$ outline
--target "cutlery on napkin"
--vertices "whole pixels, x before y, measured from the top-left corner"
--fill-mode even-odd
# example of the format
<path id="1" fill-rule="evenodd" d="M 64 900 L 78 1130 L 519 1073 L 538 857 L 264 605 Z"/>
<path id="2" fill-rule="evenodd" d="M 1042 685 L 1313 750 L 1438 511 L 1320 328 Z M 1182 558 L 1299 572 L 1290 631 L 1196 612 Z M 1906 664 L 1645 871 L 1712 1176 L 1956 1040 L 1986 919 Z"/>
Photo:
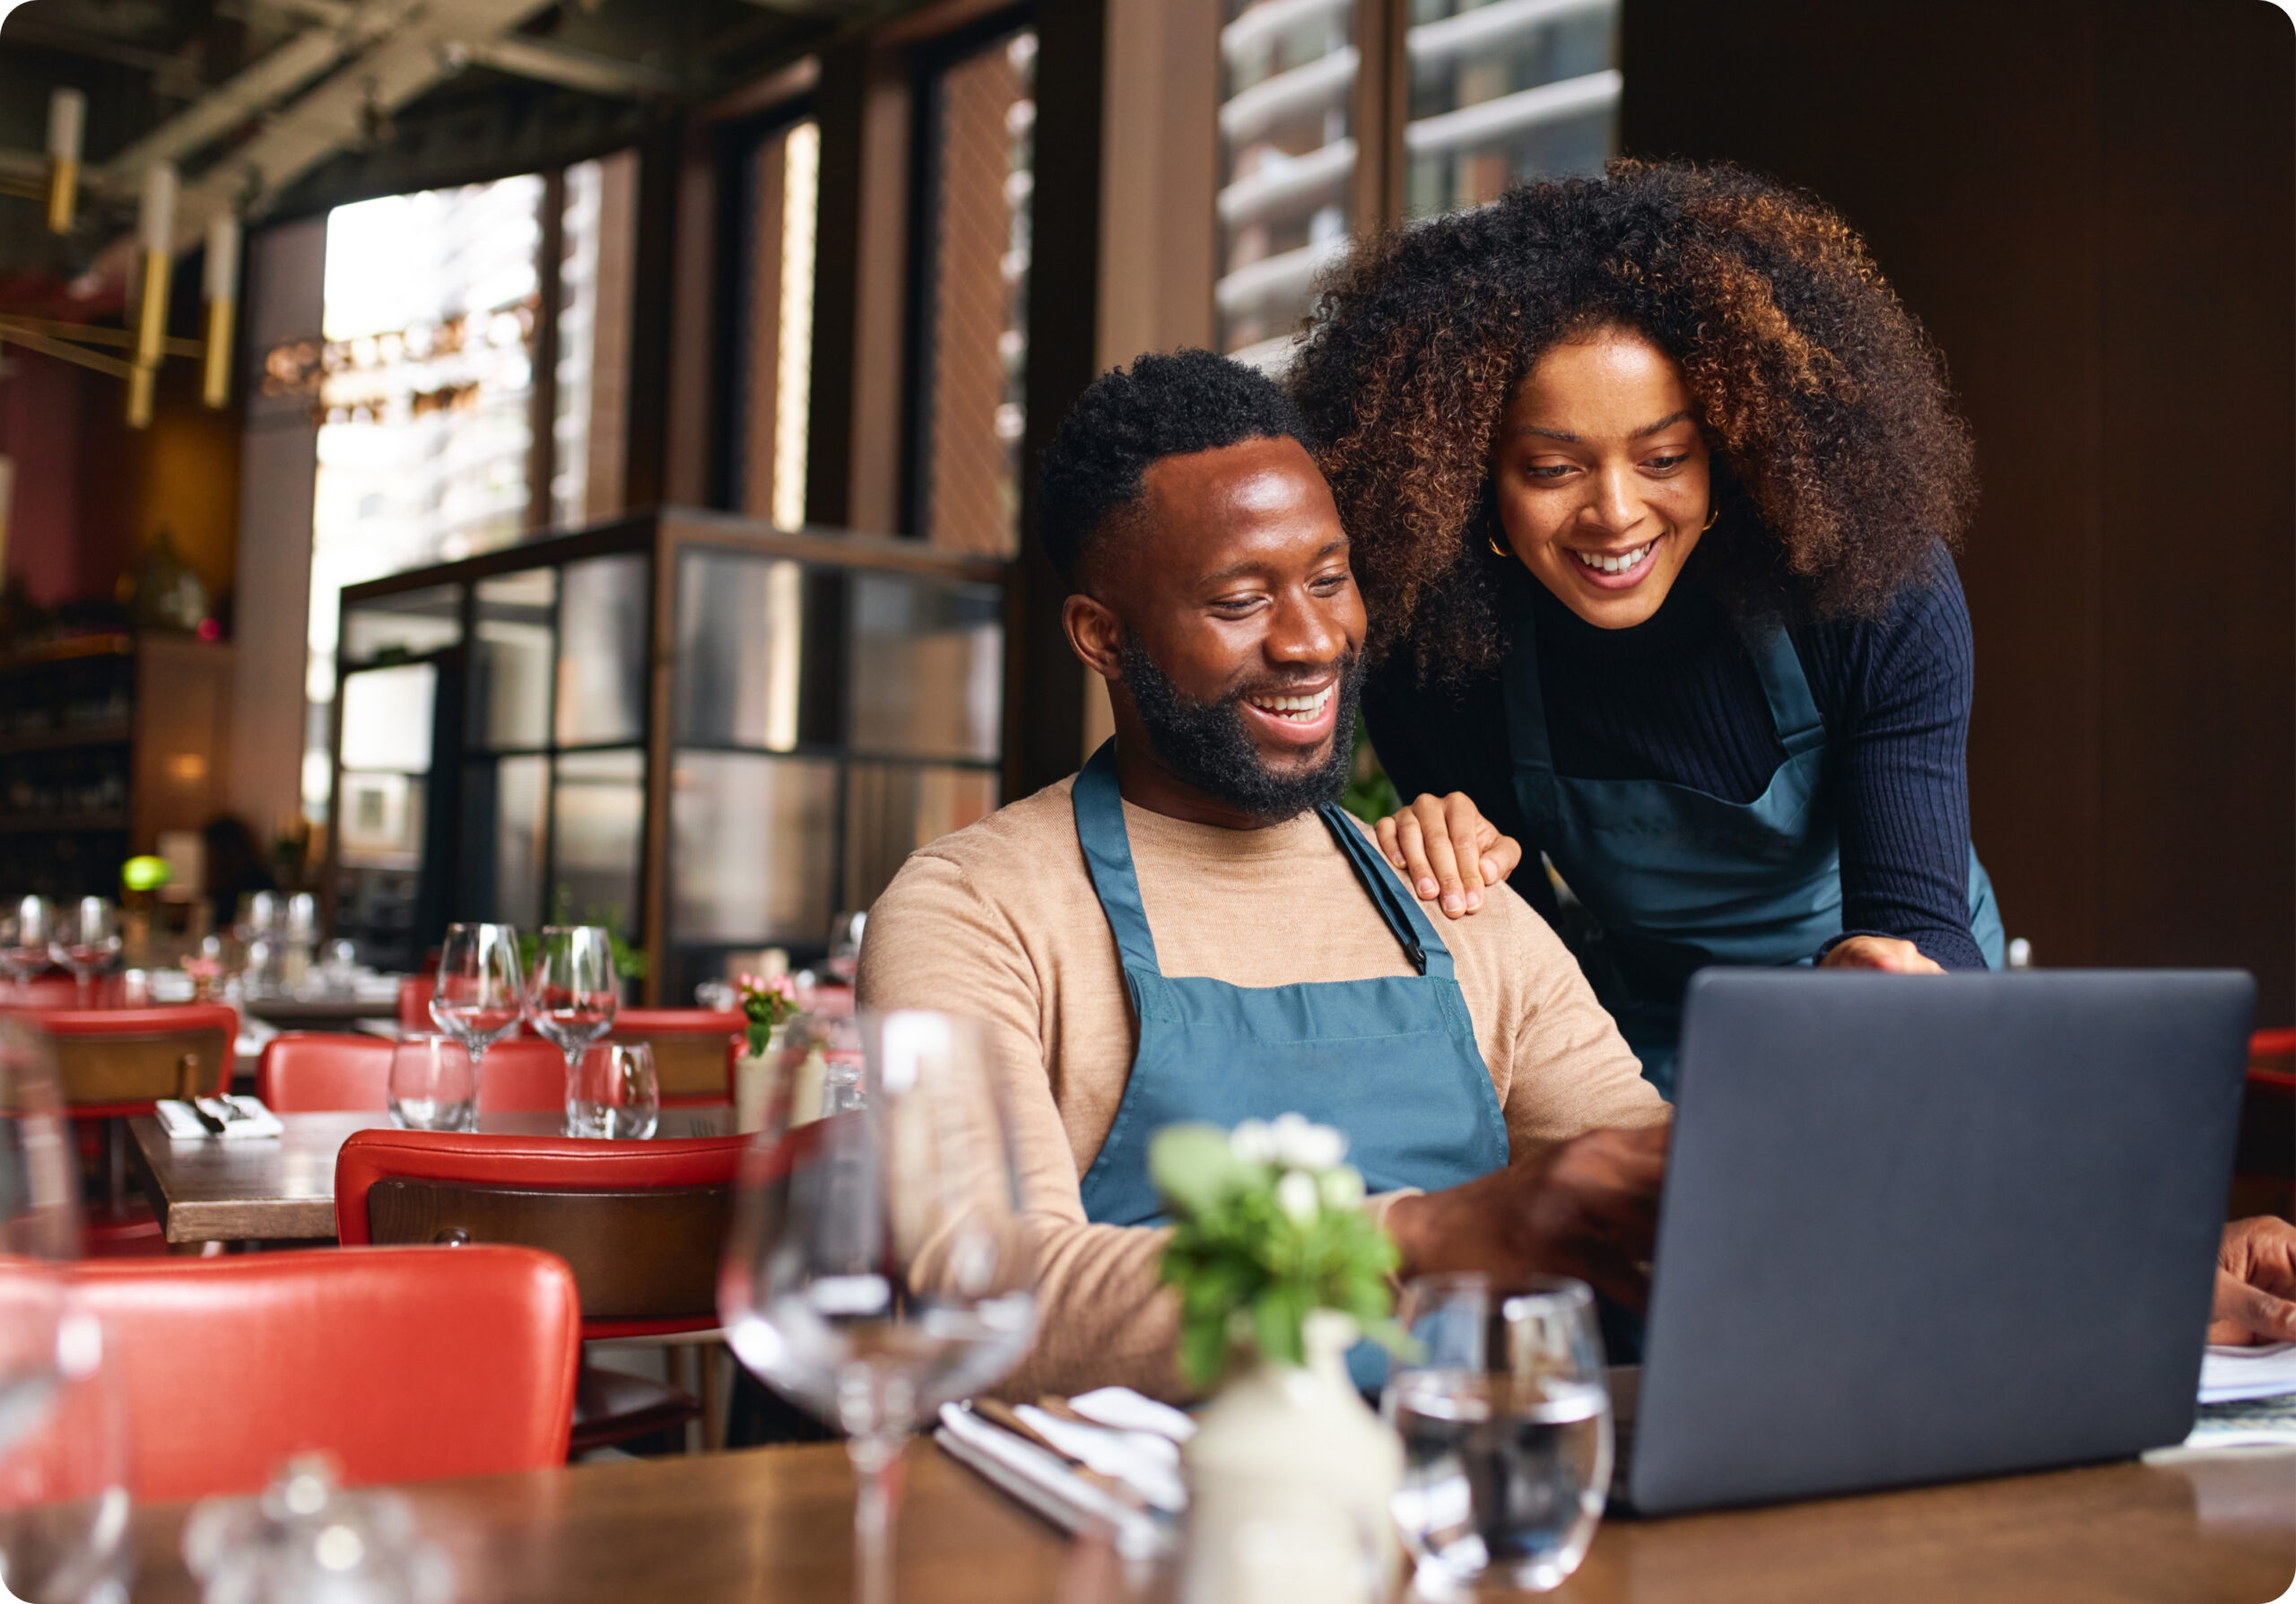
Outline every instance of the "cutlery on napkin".
<path id="1" fill-rule="evenodd" d="M 944 1451 L 1060 1527 L 1074 1533 L 1090 1528 L 1108 1531 L 1118 1553 L 1128 1558 L 1152 1558 L 1169 1553 L 1176 1541 L 1176 1517 L 1186 1503 L 1175 1466 L 1162 1466 L 1118 1440 L 1124 1434 L 1057 1417 L 1031 1405 L 1015 1408 L 985 1399 L 942 1407 L 935 1439 Z M 1089 1446 L 1096 1464 L 1070 1451 Z M 1146 1467 L 1145 1486 L 1133 1479 Z M 1087 1442 L 1085 1432 L 1109 1440 Z"/>
<path id="2" fill-rule="evenodd" d="M 248 1094 L 221 1097 L 202 1097 L 190 1100 L 165 1099 L 156 1102 L 155 1113 L 171 1138 L 237 1140 L 276 1138 L 283 1134 L 283 1123 L 258 1099 Z"/>

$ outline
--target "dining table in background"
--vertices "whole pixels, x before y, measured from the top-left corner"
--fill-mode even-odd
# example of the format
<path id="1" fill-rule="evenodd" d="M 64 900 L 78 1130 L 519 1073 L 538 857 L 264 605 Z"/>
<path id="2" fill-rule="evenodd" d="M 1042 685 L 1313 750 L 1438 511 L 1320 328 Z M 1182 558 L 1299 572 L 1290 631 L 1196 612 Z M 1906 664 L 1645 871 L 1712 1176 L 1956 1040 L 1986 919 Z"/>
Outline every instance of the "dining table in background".
<path id="1" fill-rule="evenodd" d="M 1565 1604 L 2012 1604 L 2157 1600 L 2169 1604 L 2262 1604 L 2279 1597 L 2296 1570 L 2296 1451 L 2240 1451 L 2163 1466 L 2127 1463 L 1648 1521 L 1606 1520 L 1581 1571 L 1549 1597 Z M 459 1600 L 567 1604 L 674 1598 L 682 1604 L 851 1604 L 851 1469 L 842 1446 L 822 1443 L 401 1486 L 422 1533 L 452 1559 Z M 1109 1549 L 1072 1541 L 920 1439 L 908 1448 L 893 1596 L 902 1604 L 1168 1604 L 1170 1574 L 1128 1579 Z M 134 1516 L 140 1601 L 189 1604 L 198 1594 L 178 1556 L 184 1505 L 142 1508 Z"/>
<path id="2" fill-rule="evenodd" d="M 283 1131 L 277 1138 L 173 1138 L 154 1115 L 129 1120 L 131 1164 L 172 1250 L 195 1252 L 207 1242 L 322 1243 L 335 1240 L 334 1182 L 336 1155 L 353 1131 L 391 1126 L 382 1111 L 278 1114 Z M 731 1104 L 675 1105 L 661 1109 L 657 1138 L 710 1137 L 733 1133 Z M 485 1113 L 478 1124 L 482 1133 L 559 1135 L 563 1119 L 555 1112 Z"/>

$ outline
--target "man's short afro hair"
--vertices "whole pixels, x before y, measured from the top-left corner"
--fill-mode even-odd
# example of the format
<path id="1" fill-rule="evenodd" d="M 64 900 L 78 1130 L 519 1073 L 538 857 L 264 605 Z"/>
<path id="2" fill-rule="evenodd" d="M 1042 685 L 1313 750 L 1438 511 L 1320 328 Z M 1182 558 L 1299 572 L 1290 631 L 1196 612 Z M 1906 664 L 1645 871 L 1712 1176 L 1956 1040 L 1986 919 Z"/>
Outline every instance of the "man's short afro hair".
<path id="1" fill-rule="evenodd" d="M 1271 379 L 1249 367 L 1203 349 L 1184 348 L 1169 354 L 1147 353 L 1096 379 L 1067 412 L 1042 458 L 1039 526 L 1048 556 L 1065 581 L 1074 588 L 1085 554 L 1118 514 L 1141 500 L 1145 469 L 1161 458 L 1227 447 L 1255 439 L 1293 439 L 1312 455 L 1317 446 L 1297 405 Z"/>

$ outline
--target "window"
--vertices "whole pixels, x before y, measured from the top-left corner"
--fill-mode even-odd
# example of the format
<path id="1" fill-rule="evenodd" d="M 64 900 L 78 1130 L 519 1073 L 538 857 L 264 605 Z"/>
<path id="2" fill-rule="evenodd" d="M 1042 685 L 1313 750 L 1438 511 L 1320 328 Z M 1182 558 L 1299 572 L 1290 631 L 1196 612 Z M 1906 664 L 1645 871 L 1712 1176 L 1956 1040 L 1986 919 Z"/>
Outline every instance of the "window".
<path id="1" fill-rule="evenodd" d="M 787 529 L 804 524 L 805 509 L 820 142 L 818 123 L 809 119 L 774 128 L 754 141 L 738 163 L 735 180 L 741 201 L 744 268 L 735 292 L 735 364 L 723 504 Z"/>
<path id="2" fill-rule="evenodd" d="M 284 348 L 265 357 L 267 391 L 309 393 L 317 427 L 307 680 L 309 717 L 303 786 L 306 813 L 325 819 L 330 802 L 326 737 L 334 700 L 340 591 L 352 584 L 504 546 L 541 526 L 578 524 L 621 511 L 636 177 L 635 155 L 626 153 L 548 175 L 528 174 L 467 187 L 387 196 L 335 208 L 327 216 L 322 344 L 317 350 Z"/>
<path id="3" fill-rule="evenodd" d="M 1622 80 L 1617 67 L 1619 0 L 1231 0 L 1221 37 L 1222 185 L 1217 201 L 1222 254 L 1214 293 L 1221 348 L 1257 365 L 1281 367 L 1310 310 L 1317 277 L 1344 258 L 1352 234 L 1490 203 L 1513 184 L 1597 170 L 1614 150 Z"/>
<path id="4" fill-rule="evenodd" d="M 1359 57 L 1355 43 L 1356 7 L 1350 0 L 1229 0 L 1231 19 L 1222 31 L 1222 97 L 1219 116 L 1225 170 L 1218 204 L 1222 237 L 1221 273 L 1214 292 L 1223 350 L 1256 364 L 1277 359 L 1296 331 L 1316 273 L 1344 257 L 1352 226 L 1358 149 L 1353 129 Z"/>
<path id="5" fill-rule="evenodd" d="M 1009 557 L 1018 550 L 1021 442 L 1025 425 L 1028 288 L 1031 260 L 1035 32 L 1025 28 L 994 39 L 928 70 L 920 94 L 920 266 L 916 300 L 912 399 L 910 527 L 934 546 L 967 553 Z"/>

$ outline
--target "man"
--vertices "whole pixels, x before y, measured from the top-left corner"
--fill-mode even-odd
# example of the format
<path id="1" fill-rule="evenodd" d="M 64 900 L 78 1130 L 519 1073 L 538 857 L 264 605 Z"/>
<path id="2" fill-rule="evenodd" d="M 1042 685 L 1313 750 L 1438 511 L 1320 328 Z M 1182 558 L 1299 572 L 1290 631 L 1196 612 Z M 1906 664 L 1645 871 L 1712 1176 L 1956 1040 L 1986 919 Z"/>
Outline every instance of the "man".
<path id="1" fill-rule="evenodd" d="M 1013 1108 L 1028 1209 L 1041 1230 L 1040 1337 L 1014 1390 L 1073 1390 L 1116 1382 L 1172 1396 L 1175 1313 L 1157 1278 L 1162 1233 L 1145 1168 L 1146 1142 L 1164 1123 L 1300 1112 L 1344 1131 L 1409 1274 L 1441 1269 L 1548 1270 L 1580 1275 L 1622 1302 L 1639 1299 L 1662 1171 L 1665 1109 L 1558 938 L 1502 884 L 1487 891 L 1482 911 L 1439 935 L 1365 833 L 1331 807 L 1349 766 L 1365 622 L 1335 509 L 1292 404 L 1265 377 L 1205 352 L 1180 352 L 1103 376 L 1076 405 L 1045 456 L 1040 526 L 1054 561 L 1073 588 L 1064 616 L 1072 648 L 1109 684 L 1118 735 L 1084 771 L 916 853 L 874 907 L 858 984 L 867 1006 L 940 1007 L 987 1021 Z"/>

